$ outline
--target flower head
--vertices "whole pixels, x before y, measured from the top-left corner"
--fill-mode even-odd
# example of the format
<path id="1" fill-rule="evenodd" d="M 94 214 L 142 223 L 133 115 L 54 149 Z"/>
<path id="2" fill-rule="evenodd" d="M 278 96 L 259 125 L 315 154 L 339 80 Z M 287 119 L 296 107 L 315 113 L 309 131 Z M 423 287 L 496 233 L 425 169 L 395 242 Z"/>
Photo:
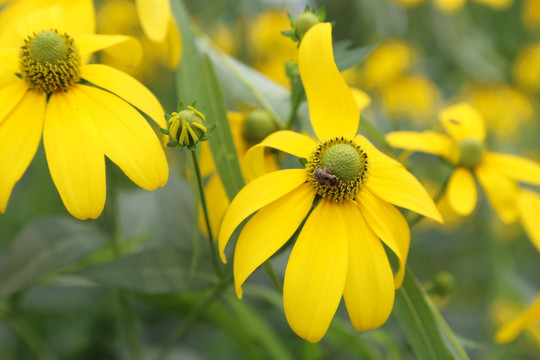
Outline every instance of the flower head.
<path id="1" fill-rule="evenodd" d="M 386 138 L 392 146 L 412 151 L 418 151 L 441 156 L 456 168 L 449 179 L 447 193 L 448 200 L 454 211 L 463 216 L 470 214 L 474 210 L 477 200 L 477 192 L 474 177 L 478 180 L 489 200 L 503 222 L 510 223 L 516 220 L 519 215 L 516 199 L 518 195 L 518 182 L 540 185 L 540 164 L 530 160 L 513 155 L 490 152 L 486 148 L 485 141 L 486 133 L 483 120 L 479 112 L 467 103 L 459 103 L 442 110 L 439 115 L 440 121 L 449 136 L 431 131 L 419 132 L 400 131 L 389 133 Z"/>
<path id="2" fill-rule="evenodd" d="M 72 215 L 80 219 L 95 218 L 102 212 L 106 198 L 105 156 L 118 165 L 133 182 L 145 189 L 152 190 L 164 185 L 168 176 L 167 162 L 160 143 L 152 128 L 134 107 L 151 117 L 157 123 L 164 126 L 163 109 L 152 93 L 136 80 L 113 68 L 98 64 L 85 64 L 91 54 L 102 49 L 127 41 L 129 37 L 114 35 L 95 35 L 86 23 L 85 17 L 94 18 L 91 0 L 72 1 L 67 7 L 57 5 L 47 6 L 21 16 L 16 24 L 20 32 L 7 37 L 5 44 L 18 44 L 18 48 L 7 47 L 3 49 L 2 65 L 11 70 L 11 74 L 20 74 L 20 78 L 12 75 L 1 78 L 9 84 L 0 88 L 1 103 L 0 112 L 0 211 L 4 212 L 13 187 L 23 174 L 34 156 L 42 136 L 50 173 L 65 206 Z M 81 22 L 73 21 L 80 16 Z"/>
<path id="3" fill-rule="evenodd" d="M 363 330 L 378 327 L 386 321 L 393 307 L 394 289 L 402 284 L 410 238 L 408 224 L 394 204 L 441 221 L 440 216 L 428 194 L 413 176 L 399 163 L 380 152 L 366 139 L 357 133 L 359 118 L 359 109 L 351 92 L 336 67 L 333 56 L 330 23 L 320 23 L 312 27 L 303 38 L 299 51 L 299 69 L 308 100 L 311 122 L 317 138 L 289 131 L 277 131 L 247 152 L 245 161 L 251 174 L 264 174 L 254 179 L 238 193 L 225 214 L 219 234 L 219 244 L 222 260 L 226 261 L 224 250 L 236 227 L 255 212 L 241 231 L 234 254 L 234 272 L 237 295 L 242 296 L 242 285 L 249 275 L 288 241 L 298 228 L 302 227 L 289 259 L 284 280 L 284 300 L 285 314 L 292 329 L 300 336 L 312 342 L 318 342 L 325 333 L 343 296 L 352 322 L 356 329 Z M 305 169 L 289 169 L 265 173 L 263 155 L 266 147 L 284 151 L 307 161 Z M 399 258 L 399 269 L 394 277 L 382 243 L 387 245 Z"/>

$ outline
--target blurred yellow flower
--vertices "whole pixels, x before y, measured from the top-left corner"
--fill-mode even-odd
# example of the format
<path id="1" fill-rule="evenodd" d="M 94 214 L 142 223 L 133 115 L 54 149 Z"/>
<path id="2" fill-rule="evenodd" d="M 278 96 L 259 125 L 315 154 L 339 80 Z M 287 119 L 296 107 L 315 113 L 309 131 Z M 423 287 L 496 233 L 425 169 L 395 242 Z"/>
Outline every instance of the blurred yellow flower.
<path id="1" fill-rule="evenodd" d="M 417 151 L 440 156 L 456 167 L 449 180 L 446 195 L 451 206 L 459 215 L 468 215 L 474 210 L 477 200 L 477 193 L 473 172 L 486 194 L 488 199 L 504 223 L 510 223 L 516 220 L 519 215 L 517 199 L 519 192 L 517 182 L 522 182 L 540 185 L 540 164 L 530 160 L 513 155 L 496 153 L 487 151 L 484 143 L 486 135 L 484 123 L 481 115 L 477 110 L 467 103 L 459 103 L 442 110 L 439 115 L 440 121 L 449 136 L 431 131 L 420 132 L 400 131 L 387 134 L 386 139 L 394 147 L 412 151 Z"/>
<path id="2" fill-rule="evenodd" d="M 259 14 L 250 25 L 248 41 L 254 56 L 253 67 L 280 84 L 288 87 L 289 81 L 285 72 L 285 63 L 288 61 L 296 61 L 298 51 L 295 43 L 289 38 L 281 34 L 281 31 L 290 29 L 290 22 L 286 12 L 282 10 L 272 9 Z"/>
<path id="3" fill-rule="evenodd" d="M 454 13 L 462 9 L 466 5 L 466 0 L 433 0 L 433 4 L 439 11 L 450 14 Z M 482 4 L 491 8 L 495 10 L 504 10 L 511 6 L 514 0 L 472 0 L 475 2 Z M 422 0 L 393 0 L 396 2 L 404 6 L 408 7 L 412 7 L 418 5 L 424 1 Z"/>
<path id="4" fill-rule="evenodd" d="M 236 35 L 231 29 L 230 27 L 225 24 L 220 22 L 214 26 L 214 27 L 211 31 L 210 36 L 212 40 L 221 50 L 230 55 L 234 56 L 237 54 L 239 46 L 239 40 Z"/>
<path id="5" fill-rule="evenodd" d="M 167 30 L 166 37 L 158 41 L 155 33 L 151 39 L 144 31 L 144 27 L 138 21 L 138 8 L 132 0 L 106 0 L 101 2 L 98 10 L 97 25 L 100 33 L 109 34 L 125 34 L 130 35 L 138 39 L 143 47 L 140 54 L 133 53 L 129 56 L 125 56 L 125 49 L 118 48 L 108 49 L 101 54 L 103 63 L 113 66 L 136 77 L 145 81 L 150 81 L 157 76 L 159 66 L 164 65 L 173 68 L 178 64 L 181 54 L 181 37 L 172 18 L 164 22 L 170 24 L 170 29 Z"/>
<path id="6" fill-rule="evenodd" d="M 401 285 L 410 241 L 409 225 L 394 205 L 407 208 L 442 222 L 442 220 L 431 199 L 423 187 L 401 164 L 382 153 L 361 135 L 357 135 L 359 110 L 351 91 L 341 76 L 334 62 L 330 23 L 321 23 L 312 27 L 303 38 L 299 51 L 299 70 L 307 96 L 312 126 L 318 139 L 290 131 L 277 131 L 247 152 L 246 165 L 256 168 L 264 165 L 263 154 L 267 146 L 307 160 L 306 168 L 281 170 L 264 174 L 247 184 L 232 201 L 224 216 L 219 235 L 219 247 L 222 260 L 226 261 L 224 250 L 234 230 L 247 218 L 254 213 L 241 231 L 234 254 L 234 273 L 237 296 L 242 297 L 242 285 L 249 275 L 287 242 L 307 217 L 290 256 L 285 275 L 283 292 L 285 315 L 292 329 L 301 337 L 315 343 L 323 338 L 343 296 L 353 326 L 360 331 L 378 327 L 386 321 L 393 307 L 395 289 Z M 397 255 L 400 265 L 395 279 L 382 243 L 384 243 Z"/>
<path id="7" fill-rule="evenodd" d="M 512 341 L 520 334 L 525 331 L 529 331 L 537 341 L 540 341 L 540 328 L 539 324 L 540 318 L 540 296 L 539 294 L 529 307 L 502 326 L 495 335 L 495 341 L 498 343 L 507 343 Z"/>
<path id="8" fill-rule="evenodd" d="M 404 42 L 399 40 L 389 40 L 376 47 L 367 57 L 364 63 L 363 70 L 363 85 L 365 88 L 372 89 L 382 88 L 390 83 L 406 71 L 411 65 L 416 57 L 416 53 L 411 46 Z"/>
<path id="9" fill-rule="evenodd" d="M 527 46 L 522 49 L 517 56 L 512 70 L 514 78 L 517 84 L 525 89 L 532 91 L 536 91 L 540 89 L 540 43 L 536 43 Z"/>
<path id="10" fill-rule="evenodd" d="M 522 17 L 522 22 L 525 27 L 529 29 L 537 29 L 540 25 L 540 0 L 523 0 L 521 9 Z"/>
<path id="11" fill-rule="evenodd" d="M 521 189 L 518 199 L 518 206 L 520 214 L 521 223 L 532 243 L 540 253 L 540 224 L 538 221 L 538 214 L 540 214 L 540 194 L 531 190 Z"/>
<path id="12" fill-rule="evenodd" d="M 531 124 L 534 118 L 535 114 L 532 101 L 524 94 L 520 91 L 504 83 L 500 83 L 489 86 L 468 86 L 464 92 L 464 96 L 467 101 L 480 112 L 486 123 L 487 128 L 502 138 L 515 138 L 524 125 Z"/>
<path id="13" fill-rule="evenodd" d="M 9 43 L 18 43 L 18 47 L 1 48 L 1 65 L 9 68 L 12 74 L 19 73 L 21 78 L 11 75 L 9 85 L 0 88 L 0 174 L 0 211 L 4 212 L 13 187 L 23 174 L 34 156 L 43 134 L 43 142 L 51 175 L 65 206 L 72 215 L 80 219 L 95 218 L 101 214 L 106 198 L 105 156 L 117 164 L 132 181 L 145 189 L 152 190 L 165 184 L 168 176 L 168 166 L 161 144 L 151 127 L 133 106 L 145 113 L 162 127 L 166 126 L 161 105 L 151 92 L 133 78 L 113 68 L 100 64 L 84 65 L 92 53 L 127 40 L 128 37 L 117 35 L 95 35 L 84 18 L 93 18 L 93 6 L 90 0 L 70 1 L 69 8 L 55 5 L 28 12 L 14 23 L 20 31 Z"/>
<path id="14" fill-rule="evenodd" d="M 424 122 L 433 116 L 441 95 L 436 85 L 428 78 L 420 74 L 413 74 L 400 76 L 391 83 L 382 89 L 382 101 L 384 107 L 392 117 L 405 117 L 417 121 Z"/>

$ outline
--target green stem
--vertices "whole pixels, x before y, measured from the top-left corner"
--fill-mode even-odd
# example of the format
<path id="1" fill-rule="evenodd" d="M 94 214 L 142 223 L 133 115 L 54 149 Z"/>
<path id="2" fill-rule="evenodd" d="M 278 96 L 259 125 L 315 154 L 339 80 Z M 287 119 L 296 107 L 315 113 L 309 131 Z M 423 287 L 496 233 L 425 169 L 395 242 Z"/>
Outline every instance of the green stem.
<path id="1" fill-rule="evenodd" d="M 44 341 L 30 324 L 21 316 L 20 316 L 8 306 L 2 307 L 1 317 L 7 322 L 8 322 L 15 331 L 24 341 L 34 354 L 37 359 L 42 360 L 56 360 L 57 358 Z"/>
<path id="2" fill-rule="evenodd" d="M 218 256 L 216 247 L 214 243 L 212 231 L 210 223 L 206 200 L 205 195 L 203 182 L 196 151 L 195 149 L 190 149 L 197 179 L 200 197 L 201 204 L 202 206 L 206 224 L 212 260 L 215 272 L 221 279 L 222 275 L 221 267 L 219 267 Z"/>
<path id="3" fill-rule="evenodd" d="M 305 91 L 302 84 L 299 85 L 299 90 L 296 94 L 292 100 L 292 102 L 291 109 L 286 128 L 286 130 L 290 130 L 293 128 L 294 122 L 295 121 L 298 109 L 302 101 Z"/>
<path id="4" fill-rule="evenodd" d="M 137 360 L 144 360 L 142 345 L 137 334 L 137 330 L 136 321 L 129 299 L 128 293 L 120 289 L 116 291 L 116 296 L 121 314 L 121 324 L 123 328 L 131 355 L 131 358 Z M 117 203 L 118 198 L 117 193 L 117 180 L 114 172 L 117 170 L 110 167 L 108 172 L 110 181 L 109 186 L 109 207 L 108 216 L 111 245 L 115 257 L 119 258 L 123 252 L 119 236 L 117 213 L 118 206 Z"/>
<path id="5" fill-rule="evenodd" d="M 176 345 L 198 321 L 201 316 L 228 286 L 232 281 L 232 277 L 227 279 L 223 279 L 217 284 L 215 288 L 208 292 L 206 296 L 197 304 L 187 316 L 184 321 L 173 333 L 161 349 L 156 359 L 157 360 L 164 360 L 168 358 Z"/>
<path id="6" fill-rule="evenodd" d="M 275 273 L 273 268 L 272 265 L 268 259 L 267 261 L 263 263 L 263 268 L 267 274 L 278 291 L 281 293 L 283 292 L 283 287 L 280 280 L 279 279 Z"/>

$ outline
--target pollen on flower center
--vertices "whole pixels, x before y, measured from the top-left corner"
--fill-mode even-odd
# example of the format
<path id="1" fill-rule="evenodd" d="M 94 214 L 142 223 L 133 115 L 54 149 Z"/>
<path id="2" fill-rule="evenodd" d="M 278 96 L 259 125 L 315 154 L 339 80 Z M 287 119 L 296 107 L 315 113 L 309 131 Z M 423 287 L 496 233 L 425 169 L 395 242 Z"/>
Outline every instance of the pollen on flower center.
<path id="1" fill-rule="evenodd" d="M 347 199 L 353 199 L 367 181 L 369 168 L 368 156 L 361 147 L 354 142 L 343 137 L 337 137 L 319 144 L 308 160 L 306 167 L 308 180 L 320 196 L 333 199 L 337 202 Z"/>
<path id="2" fill-rule="evenodd" d="M 22 78 L 28 82 L 30 89 L 35 89 L 43 92 L 49 94 L 59 90 L 67 91 L 69 87 L 78 81 L 80 72 L 79 68 L 80 64 L 80 56 L 79 51 L 73 39 L 67 34 L 59 34 L 57 30 L 45 30 L 37 34 L 32 35 L 25 39 L 20 52 L 20 66 Z"/>
<path id="3" fill-rule="evenodd" d="M 485 147 L 484 143 L 476 139 L 465 139 L 458 143 L 458 147 L 461 153 L 460 160 L 460 165 L 470 168 L 476 167 L 481 161 L 485 151 Z"/>

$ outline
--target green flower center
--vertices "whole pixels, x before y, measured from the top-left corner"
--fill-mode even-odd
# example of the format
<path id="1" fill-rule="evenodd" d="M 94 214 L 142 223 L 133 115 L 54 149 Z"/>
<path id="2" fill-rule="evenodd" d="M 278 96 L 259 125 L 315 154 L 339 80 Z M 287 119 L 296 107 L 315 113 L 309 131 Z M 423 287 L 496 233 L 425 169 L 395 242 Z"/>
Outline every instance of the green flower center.
<path id="1" fill-rule="evenodd" d="M 458 143 L 458 147 L 460 151 L 461 155 L 460 160 L 460 165 L 465 166 L 463 167 L 473 168 L 479 165 L 485 152 L 485 147 L 484 143 L 476 139 L 466 139 Z"/>
<path id="2" fill-rule="evenodd" d="M 67 91 L 70 86 L 79 81 L 80 54 L 78 49 L 72 38 L 66 34 L 61 35 L 55 30 L 45 30 L 37 34 L 33 35 L 24 40 L 24 44 L 21 48 L 20 55 L 20 66 L 22 78 L 28 82 L 30 88 L 49 94 L 59 90 Z"/>
<path id="3" fill-rule="evenodd" d="M 368 178 L 369 165 L 368 156 L 359 145 L 354 142 L 343 137 L 337 137 L 319 144 L 308 160 L 306 166 L 308 182 L 310 182 L 318 195 L 324 198 L 330 198 L 338 202 L 348 199 L 354 199 L 355 196 L 366 182 Z"/>
<path id="4" fill-rule="evenodd" d="M 246 118 L 243 124 L 242 131 L 243 136 L 246 141 L 249 145 L 254 145 L 259 143 L 265 138 L 272 133 L 278 130 L 276 124 L 268 112 L 263 110 L 257 109 L 251 112 Z"/>

